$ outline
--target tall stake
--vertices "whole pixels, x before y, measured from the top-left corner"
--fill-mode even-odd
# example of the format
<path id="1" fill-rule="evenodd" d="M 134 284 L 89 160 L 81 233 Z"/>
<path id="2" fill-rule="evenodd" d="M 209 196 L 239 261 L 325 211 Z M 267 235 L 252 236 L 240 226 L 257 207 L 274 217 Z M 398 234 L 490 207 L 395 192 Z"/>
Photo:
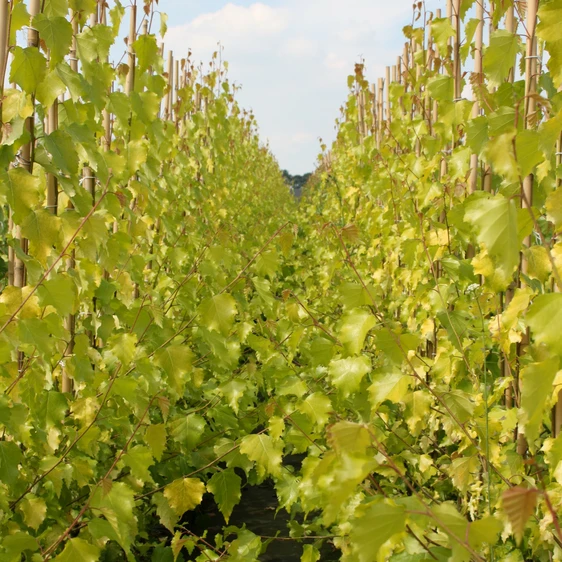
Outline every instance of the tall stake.
<path id="1" fill-rule="evenodd" d="M 525 99 L 524 124 L 525 128 L 529 129 L 534 127 L 535 120 L 536 102 L 535 98 L 537 83 L 537 50 L 536 25 L 538 4 L 538 0 L 527 0 L 527 7 L 526 30 L 527 31 L 526 48 Z M 523 179 L 521 203 L 523 209 L 530 208 L 533 200 L 533 188 L 534 178 L 533 174 L 530 174 Z M 523 433 L 518 433 L 517 446 L 517 451 L 524 456 L 527 450 L 527 442 Z M 519 358 L 523 355 L 529 341 L 529 333 L 527 332 L 519 345 L 518 352 Z M 524 255 L 521 256 L 521 273 L 525 275 L 528 271 L 528 262 Z M 523 241 L 524 247 L 530 247 L 531 243 L 531 236 L 527 236 Z M 524 281 L 520 279 L 520 283 L 523 285 Z"/>
<path id="2" fill-rule="evenodd" d="M 70 14 L 73 33 L 71 47 L 69 55 L 69 61 L 71 69 L 76 73 L 78 70 L 77 47 L 77 42 L 76 38 L 78 34 L 78 18 L 79 14 L 71 9 Z M 69 357 L 74 353 L 76 318 L 74 314 L 69 314 L 65 319 L 64 324 L 66 329 L 69 333 L 69 340 L 65 355 Z M 63 393 L 71 393 L 73 389 L 73 381 L 64 365 L 62 371 L 61 389 Z M 66 261 L 66 268 L 68 272 L 75 268 L 75 252 L 74 249 L 70 251 L 68 259 Z M 73 209 L 74 207 L 70 199 L 66 209 Z"/>
<path id="3" fill-rule="evenodd" d="M 484 15 L 484 4 L 485 0 L 481 0 L 477 3 L 476 12 L 476 18 L 478 22 L 475 32 L 474 70 L 474 75 L 478 83 L 479 87 L 482 83 L 482 62 Z M 472 154 L 470 165 L 470 179 L 469 184 L 471 193 L 477 191 L 479 164 L 477 154 Z M 472 118 L 474 119 L 479 116 L 481 111 L 480 104 L 478 100 L 479 94 L 475 91 L 475 100 L 472 111 Z"/>

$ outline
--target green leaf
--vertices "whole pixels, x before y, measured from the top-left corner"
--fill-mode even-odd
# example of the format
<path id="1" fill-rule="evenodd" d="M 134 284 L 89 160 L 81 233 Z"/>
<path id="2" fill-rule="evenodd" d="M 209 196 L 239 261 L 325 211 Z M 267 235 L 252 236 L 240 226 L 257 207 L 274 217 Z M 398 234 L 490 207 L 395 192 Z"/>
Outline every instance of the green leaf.
<path id="1" fill-rule="evenodd" d="M 555 87 L 560 88 L 562 85 L 562 38 L 560 32 L 560 23 L 562 20 L 562 2 L 555 0 L 550 2 L 541 3 L 538 13 L 539 21 L 536 32 L 539 38 L 546 42 L 545 49 L 549 55 L 547 64 Z"/>
<path id="2" fill-rule="evenodd" d="M 39 202 L 40 195 L 41 183 L 38 177 L 32 175 L 26 170 L 22 168 L 12 168 L 6 173 L 1 173 L 0 194 L 5 198 L 13 213 L 13 219 L 16 224 L 21 224 L 22 219 L 29 215 Z"/>
<path id="3" fill-rule="evenodd" d="M 173 511 L 180 517 L 187 511 L 195 509 L 201 502 L 205 490 L 205 486 L 199 479 L 193 478 L 181 478 L 174 481 L 165 487 L 163 494 Z"/>
<path id="4" fill-rule="evenodd" d="M 120 482 L 113 482 L 110 491 L 106 493 L 103 487 L 97 489 L 92 499 L 91 507 L 95 509 L 97 515 L 103 515 L 107 521 L 114 534 L 111 538 L 117 541 L 126 553 L 130 555 L 130 549 L 137 534 L 137 520 L 133 512 L 135 501 L 135 494 L 131 488 L 125 484 Z"/>
<path id="5" fill-rule="evenodd" d="M 47 506 L 45 502 L 42 498 L 39 498 L 32 494 L 28 494 L 18 506 L 18 510 L 21 511 L 24 517 L 25 524 L 29 527 L 37 531 L 45 518 L 47 510 Z"/>
<path id="6" fill-rule="evenodd" d="M 241 478 L 235 473 L 233 469 L 228 469 L 215 473 L 207 483 L 207 490 L 213 494 L 221 512 L 225 519 L 228 524 L 230 516 L 235 505 L 239 503 L 241 496 Z"/>
<path id="7" fill-rule="evenodd" d="M 548 219 L 553 222 L 558 233 L 562 228 L 562 189 L 559 188 L 549 194 L 546 201 L 546 206 Z"/>
<path id="8" fill-rule="evenodd" d="M 144 436 L 144 441 L 149 445 L 152 454 L 157 461 L 161 461 L 163 453 L 166 449 L 166 444 L 167 436 L 165 424 L 152 424 L 147 429 Z"/>
<path id="9" fill-rule="evenodd" d="M 526 315 L 526 320 L 535 342 L 545 344 L 555 353 L 560 357 L 562 354 L 562 338 L 559 336 L 562 332 L 562 293 L 552 293 L 540 295 L 534 299 Z"/>
<path id="10" fill-rule="evenodd" d="M 369 312 L 362 309 L 356 309 L 343 315 L 339 326 L 338 337 L 348 354 L 358 354 L 362 350 L 367 333 L 376 325 L 376 318 Z"/>
<path id="11" fill-rule="evenodd" d="M 66 544 L 63 552 L 54 558 L 53 562 L 77 562 L 78 560 L 81 562 L 98 562 L 100 554 L 100 549 L 96 546 L 85 541 L 85 540 L 78 538 L 70 538 Z"/>
<path id="12" fill-rule="evenodd" d="M 44 78 L 46 74 L 47 61 L 37 48 L 33 47 L 22 48 L 16 45 L 12 50 L 13 56 L 10 68 L 10 82 L 14 82 L 24 90 L 27 94 L 35 94 L 37 88 Z"/>
<path id="13" fill-rule="evenodd" d="M 40 262 L 45 263 L 46 258 L 52 253 L 52 248 L 58 243 L 60 235 L 60 218 L 53 215 L 44 209 L 40 209 L 28 215 L 21 225 L 21 231 L 23 236 L 27 238 L 30 242 L 31 247 L 30 252 Z M 70 292 L 69 296 L 72 297 L 75 293 L 75 289 Z M 70 304 L 74 307 L 74 299 Z"/>
<path id="14" fill-rule="evenodd" d="M 315 546 L 310 544 L 306 544 L 303 548 L 303 553 L 301 557 L 301 562 L 318 562 L 321 556 L 319 551 Z"/>
<path id="15" fill-rule="evenodd" d="M 64 17 L 68 16 L 68 0 L 44 0 L 43 9 L 43 13 L 48 17 Z"/>
<path id="16" fill-rule="evenodd" d="M 485 50 L 483 56 L 483 70 L 490 84 L 498 87 L 507 77 L 520 47 L 520 41 L 518 35 L 505 30 L 496 30 L 491 34 L 489 45 Z"/>
<path id="17" fill-rule="evenodd" d="M 386 541 L 398 534 L 404 532 L 406 523 L 406 512 L 404 507 L 393 504 L 389 499 L 384 501 L 374 501 L 368 504 L 362 504 L 356 509 L 349 536 L 352 551 L 356 558 L 357 562 L 377 562 L 379 550 Z"/>
<path id="18" fill-rule="evenodd" d="M 126 466 L 130 467 L 132 476 L 144 483 L 147 482 L 152 483 L 153 481 L 149 469 L 154 463 L 152 452 L 148 447 L 141 445 L 136 445 L 128 450 L 122 459 Z"/>
<path id="19" fill-rule="evenodd" d="M 47 74 L 42 82 L 38 86 L 36 94 L 36 99 L 47 108 L 53 105 L 54 102 L 58 97 L 66 92 L 66 86 L 60 78 L 56 69 Z"/>
<path id="20" fill-rule="evenodd" d="M 45 148 L 51 155 L 53 160 L 53 164 L 65 174 L 76 174 L 78 171 L 79 158 L 73 141 L 69 134 L 61 130 L 57 130 L 52 133 L 44 137 L 43 142 Z"/>
<path id="21" fill-rule="evenodd" d="M 370 372 L 372 368 L 370 359 L 364 355 L 357 357 L 351 357 L 343 359 L 330 361 L 329 372 L 332 383 L 345 398 L 358 390 L 365 375 Z"/>
<path id="22" fill-rule="evenodd" d="M 438 101 L 452 101 L 454 97 L 454 81 L 452 77 L 445 75 L 440 75 L 430 79 L 427 86 L 430 96 Z"/>
<path id="23" fill-rule="evenodd" d="M 41 13 L 34 17 L 33 24 L 38 31 L 40 36 L 50 50 L 50 64 L 51 68 L 64 59 L 70 48 L 72 41 L 73 32 L 71 23 L 64 17 L 49 17 L 43 13 Z"/>
<path id="24" fill-rule="evenodd" d="M 448 40 L 456 35 L 455 31 L 451 24 L 450 20 L 447 18 L 434 18 L 431 22 L 431 36 L 439 51 L 442 58 L 446 57 L 448 50 Z"/>
<path id="25" fill-rule="evenodd" d="M 365 455 L 367 449 L 371 444 L 372 439 L 368 429 L 364 425 L 347 421 L 340 421 L 329 427 L 327 433 L 327 439 L 330 446 L 339 454 L 346 454 L 351 455 L 356 454 Z"/>
<path id="26" fill-rule="evenodd" d="M 466 204 L 465 220 L 473 225 L 478 242 L 484 245 L 498 270 L 500 270 L 506 286 L 519 262 L 519 247 L 517 225 L 517 209 L 513 200 L 507 199 L 501 194 L 474 199 Z"/>
<path id="27" fill-rule="evenodd" d="M 153 35 L 140 35 L 133 44 L 133 47 L 138 59 L 139 70 L 141 73 L 156 65 L 158 61 L 160 53 L 160 50 L 157 44 L 156 37 Z"/>
<path id="28" fill-rule="evenodd" d="M 405 375 L 398 371 L 388 373 L 387 372 L 375 374 L 372 378 L 374 383 L 368 388 L 372 410 L 376 410 L 380 404 L 386 400 L 396 403 L 401 403 L 408 392 L 411 379 L 411 375 Z"/>
<path id="29" fill-rule="evenodd" d="M 191 371 L 192 367 L 193 354 L 188 346 L 174 344 L 166 347 L 160 351 L 155 356 L 154 363 L 164 370 L 172 387 L 177 392 L 179 396 L 183 395 L 186 382 L 187 382 L 186 374 Z"/>
<path id="30" fill-rule="evenodd" d="M 59 315 L 64 316 L 77 312 L 77 299 L 78 295 L 76 285 L 73 279 L 66 274 L 62 273 L 58 273 L 51 278 L 43 282 L 39 287 L 37 291 L 40 306 L 44 307 L 49 305 L 54 307 Z"/>
<path id="31" fill-rule="evenodd" d="M 68 403 L 67 398 L 63 394 L 53 390 L 48 391 L 43 391 L 40 396 L 38 402 L 39 408 L 37 414 L 37 418 L 43 429 L 49 429 L 52 427 L 60 427 L 64 421 L 68 407 Z"/>
<path id="32" fill-rule="evenodd" d="M 205 420 L 200 416 L 196 414 L 188 414 L 180 417 L 169 424 L 169 433 L 173 440 L 178 442 L 184 446 L 188 450 L 194 449 L 200 441 L 206 426 Z"/>
<path id="33" fill-rule="evenodd" d="M 228 336 L 234 324 L 234 320 L 237 313 L 236 302 L 232 296 L 226 293 L 222 293 L 202 302 L 198 309 L 202 324 L 210 330 L 219 332 L 224 336 Z"/>
<path id="34" fill-rule="evenodd" d="M 252 461 L 256 463 L 256 470 L 261 480 L 267 475 L 279 476 L 281 471 L 282 451 L 283 453 L 282 444 L 274 441 L 268 435 L 262 434 L 246 435 L 241 441 L 240 448 L 240 452 L 245 455 Z"/>
<path id="35" fill-rule="evenodd" d="M 539 146 L 540 142 L 540 135 L 537 131 L 531 130 L 522 130 L 517 133 L 516 142 L 517 161 L 519 165 L 521 177 L 525 177 L 530 174 L 537 165 L 544 161 L 544 156 L 542 151 Z"/>
<path id="36" fill-rule="evenodd" d="M 13 487 L 18 478 L 19 471 L 18 466 L 23 460 L 23 456 L 19 447 L 12 441 L 0 441 L 0 481 L 9 487 Z"/>
<path id="37" fill-rule="evenodd" d="M 327 424 L 330 418 L 330 414 L 333 410 L 333 407 L 329 397 L 319 391 L 315 393 L 311 394 L 304 400 L 299 403 L 298 407 L 299 411 L 305 415 L 315 424 L 321 429 Z"/>

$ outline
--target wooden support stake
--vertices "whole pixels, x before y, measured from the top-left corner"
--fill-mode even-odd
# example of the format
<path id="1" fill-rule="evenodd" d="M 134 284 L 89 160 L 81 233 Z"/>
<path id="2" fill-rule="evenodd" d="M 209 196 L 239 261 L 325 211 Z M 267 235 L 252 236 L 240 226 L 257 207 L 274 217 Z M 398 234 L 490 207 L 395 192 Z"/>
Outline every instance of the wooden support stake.
<path id="1" fill-rule="evenodd" d="M 538 0 L 527 0 L 527 7 L 526 30 L 527 34 L 526 45 L 525 99 L 524 124 L 525 128 L 530 129 L 535 128 L 535 121 L 536 103 L 535 96 L 537 88 L 537 48 L 536 27 L 538 4 Z M 523 209 L 529 208 L 533 201 L 533 188 L 534 178 L 533 174 L 529 174 L 523 181 L 521 203 Z M 526 453 L 528 445 L 524 434 L 518 432 L 517 439 L 517 452 L 522 455 Z M 529 342 L 529 331 L 527 331 L 518 347 L 518 359 L 524 354 Z M 528 271 L 528 262 L 523 254 L 521 260 L 521 273 L 525 275 Z M 523 242 L 525 247 L 531 247 L 531 236 L 527 236 Z M 518 361 L 518 376 L 519 372 L 520 361 Z M 524 284 L 520 276 L 520 285 Z"/>
<path id="2" fill-rule="evenodd" d="M 485 0 L 481 0 L 477 3 L 476 12 L 476 18 L 478 22 L 475 32 L 474 70 L 474 74 L 477 78 L 479 86 L 482 84 L 482 59 L 483 43 L 484 13 L 484 4 Z M 477 154 L 471 154 L 469 187 L 471 194 L 477 190 L 478 182 L 479 163 Z M 479 94 L 475 91 L 475 100 L 472 111 L 472 119 L 477 118 L 480 114 L 481 110 L 478 98 Z"/>
<path id="3" fill-rule="evenodd" d="M 125 92 L 128 96 L 133 92 L 134 88 L 135 74 L 135 53 L 133 48 L 133 44 L 136 39 L 136 23 L 137 9 L 136 5 L 130 5 L 130 26 L 127 44 L 128 54 L 128 70 L 125 87 Z"/>
<path id="4" fill-rule="evenodd" d="M 389 125 L 391 121 L 391 115 L 390 94 L 391 70 L 390 66 L 386 66 L 385 94 L 386 112 L 386 119 Z"/>

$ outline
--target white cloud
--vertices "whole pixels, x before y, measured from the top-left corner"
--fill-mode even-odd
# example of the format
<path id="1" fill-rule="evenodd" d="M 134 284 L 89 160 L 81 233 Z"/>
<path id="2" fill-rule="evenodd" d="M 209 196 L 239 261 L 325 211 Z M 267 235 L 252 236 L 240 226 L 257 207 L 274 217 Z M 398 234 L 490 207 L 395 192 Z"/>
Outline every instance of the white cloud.
<path id="1" fill-rule="evenodd" d="M 343 70 L 350 67 L 349 62 L 345 59 L 335 53 L 331 52 L 326 56 L 324 60 L 324 64 L 328 69 L 337 70 Z"/>
<path id="2" fill-rule="evenodd" d="M 208 61 L 218 42 L 224 46 L 224 59 L 229 60 L 229 78 L 244 87 L 237 96 L 242 105 L 253 109 L 258 121 L 262 138 L 267 139 L 281 166 L 296 174 L 313 170 L 319 150 L 318 137 L 329 143 L 334 137 L 334 121 L 347 97 L 347 75 L 353 73 L 355 62 L 365 59 L 368 80 L 374 81 L 384 74 L 384 65 L 393 65 L 403 46 L 402 27 L 411 21 L 410 2 L 381 0 L 286 0 L 264 0 L 248 5 L 251 0 L 238 0 L 224 5 L 220 9 L 202 14 L 184 24 L 171 27 L 165 39 L 166 47 L 183 54 L 191 47 L 196 60 Z M 440 0 L 426 0 L 429 9 Z M 161 0 L 161 9 L 166 10 L 166 0 Z"/>

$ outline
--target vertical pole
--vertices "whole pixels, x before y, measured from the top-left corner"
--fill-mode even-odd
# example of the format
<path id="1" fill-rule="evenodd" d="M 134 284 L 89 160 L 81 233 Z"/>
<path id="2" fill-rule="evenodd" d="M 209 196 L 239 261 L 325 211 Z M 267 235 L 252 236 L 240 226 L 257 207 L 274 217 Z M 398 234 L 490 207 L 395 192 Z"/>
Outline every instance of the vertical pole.
<path id="1" fill-rule="evenodd" d="M 482 62 L 484 15 L 484 4 L 485 0 L 481 0 L 477 3 L 476 10 L 476 18 L 478 22 L 475 32 L 474 70 L 474 73 L 478 78 L 479 85 L 482 83 Z M 469 184 L 471 193 L 477 191 L 479 164 L 477 154 L 471 154 L 470 177 Z M 473 119 L 479 116 L 481 111 L 480 105 L 478 100 L 478 96 L 475 96 L 476 99 L 473 106 L 472 115 Z"/>
<path id="2" fill-rule="evenodd" d="M 9 32 L 8 28 L 9 22 L 10 4 L 9 0 L 0 0 L 0 99 L 3 99 L 4 86 L 4 82 L 7 65 L 8 55 L 8 46 Z M 0 122 L 4 123 L 1 118 L 2 112 L 2 107 L 0 104 Z"/>
<path id="3" fill-rule="evenodd" d="M 524 124 L 525 128 L 532 128 L 530 119 L 534 116 L 536 109 L 536 101 L 534 97 L 537 85 L 537 50 L 536 25 L 538 5 L 538 0 L 527 0 L 527 6 L 526 29 L 527 34 L 526 45 L 525 99 Z M 533 188 L 534 178 L 533 174 L 530 174 L 523 179 L 521 204 L 524 209 L 528 208 L 532 205 L 533 199 Z M 527 450 L 527 442 L 523 434 L 518 433 L 517 440 L 517 450 L 519 454 L 524 455 Z M 518 357 L 521 358 L 529 342 L 529 332 L 527 331 L 519 345 L 518 350 Z M 528 262 L 524 255 L 521 256 L 521 273 L 525 274 L 528 270 Z M 531 236 L 527 236 L 523 241 L 524 247 L 530 247 L 531 243 Z M 523 283 L 520 278 L 521 285 Z"/>
<path id="4" fill-rule="evenodd" d="M 461 32 L 460 9 L 460 0 L 453 0 L 452 5 L 452 17 L 451 22 L 452 26 L 455 31 L 455 36 L 453 39 L 453 61 L 454 65 L 453 70 L 454 82 L 455 100 L 460 100 L 462 91 L 461 84 L 461 65 L 460 54 Z M 476 2 L 478 6 L 481 2 Z"/>
<path id="5" fill-rule="evenodd" d="M 557 402 L 553 409 L 552 420 L 552 426 L 553 436 L 556 437 L 560 434 L 562 427 L 562 390 L 559 390 Z M 562 132 L 561 132 L 557 141 L 556 148 L 556 162 L 557 168 L 562 165 Z M 555 281 L 553 288 L 554 292 L 558 292 L 562 291 L 562 288 Z M 557 178 L 557 189 L 562 189 L 562 178 Z M 558 89 L 562 93 L 562 87 Z"/>
<path id="6" fill-rule="evenodd" d="M 390 94 L 391 72 L 390 66 L 386 66 L 385 94 L 386 108 L 386 115 L 387 123 L 390 124 L 391 120 L 391 115 Z"/>
<path id="7" fill-rule="evenodd" d="M 133 44 L 136 38 L 136 22 L 137 8 L 136 4 L 130 5 L 130 26 L 127 44 L 128 56 L 128 70 L 125 87 L 125 92 L 128 96 L 133 92 L 134 88 L 135 70 L 135 53 L 133 48 Z"/>

